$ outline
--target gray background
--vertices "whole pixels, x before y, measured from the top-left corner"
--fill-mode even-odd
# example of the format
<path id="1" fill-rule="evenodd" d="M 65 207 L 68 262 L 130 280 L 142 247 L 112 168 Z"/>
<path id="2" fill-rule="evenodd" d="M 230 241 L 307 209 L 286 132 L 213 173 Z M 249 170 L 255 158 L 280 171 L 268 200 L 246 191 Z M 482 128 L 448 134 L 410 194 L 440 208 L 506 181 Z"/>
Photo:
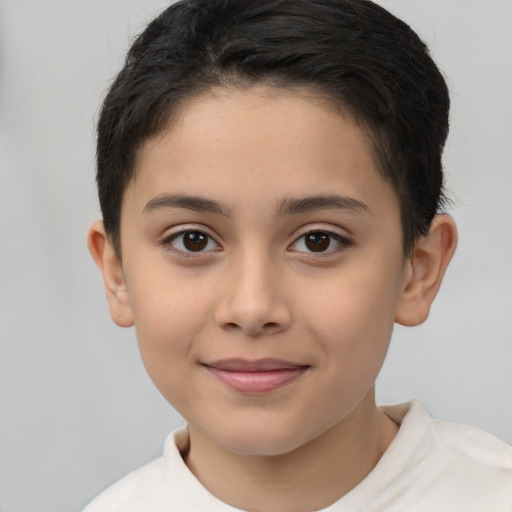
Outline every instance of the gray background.
<path id="1" fill-rule="evenodd" d="M 166 2 L 151 0 L 115 0 L 107 1 L 5 0 L 0 3 L 0 491 L 1 512 L 75 512 L 106 485 L 159 454 L 165 435 L 183 421 L 154 389 L 139 360 L 133 331 L 117 328 L 109 319 L 100 277 L 86 249 L 85 236 L 89 223 L 99 216 L 94 184 L 94 125 L 101 96 L 118 68 L 131 38 Z M 460 245 L 429 320 L 419 328 L 397 328 L 390 354 L 379 380 L 379 402 L 397 402 L 419 397 L 435 416 L 479 426 L 512 443 L 511 391 L 512 387 L 512 199 L 512 99 L 512 4 L 511 0 L 382 0 L 382 4 L 409 22 L 424 37 L 447 76 L 453 97 L 452 128 L 445 162 L 456 205 L 452 212 L 460 228 Z"/>

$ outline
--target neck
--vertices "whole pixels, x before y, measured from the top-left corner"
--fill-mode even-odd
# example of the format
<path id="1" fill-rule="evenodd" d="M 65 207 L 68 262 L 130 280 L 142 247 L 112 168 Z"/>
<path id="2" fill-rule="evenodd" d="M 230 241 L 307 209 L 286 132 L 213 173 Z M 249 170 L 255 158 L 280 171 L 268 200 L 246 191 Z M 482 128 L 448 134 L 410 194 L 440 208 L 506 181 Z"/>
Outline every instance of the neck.
<path id="1" fill-rule="evenodd" d="M 362 481 L 375 466 L 397 433 L 399 427 L 375 407 L 373 390 L 363 400 L 349 415 L 329 430 L 306 444 L 288 453 L 272 456 L 250 455 L 235 453 L 217 445 L 189 424 L 191 442 L 186 462 L 190 469 L 206 488 L 221 500 L 237 508 L 254 511 L 265 510 L 295 512 L 325 508 L 339 499 Z"/>

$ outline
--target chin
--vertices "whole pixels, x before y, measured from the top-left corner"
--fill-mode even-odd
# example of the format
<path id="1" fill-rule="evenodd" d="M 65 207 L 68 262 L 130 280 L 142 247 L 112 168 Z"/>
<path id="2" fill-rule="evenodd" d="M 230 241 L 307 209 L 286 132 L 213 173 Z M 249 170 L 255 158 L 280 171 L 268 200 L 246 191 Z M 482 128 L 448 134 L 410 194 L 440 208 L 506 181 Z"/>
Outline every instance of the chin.
<path id="1" fill-rule="evenodd" d="M 269 439 L 269 437 L 264 437 L 261 439 L 247 439 L 247 438 L 236 440 L 230 439 L 228 443 L 222 445 L 224 448 L 230 451 L 241 455 L 252 456 L 273 457 L 283 455 L 291 452 L 298 448 L 301 444 L 290 443 L 289 440 L 282 442 L 279 440 Z"/>
<path id="2" fill-rule="evenodd" d="M 280 456 L 291 452 L 301 447 L 313 438 L 309 436 L 304 432 L 299 432 L 295 429 L 288 429 L 281 425 L 277 429 L 276 426 L 266 425 L 262 422 L 260 425 L 252 426 L 243 425 L 235 429 L 233 427 L 229 428 L 224 427 L 218 436 L 211 436 L 212 441 L 226 449 L 234 453 L 250 456 Z"/>

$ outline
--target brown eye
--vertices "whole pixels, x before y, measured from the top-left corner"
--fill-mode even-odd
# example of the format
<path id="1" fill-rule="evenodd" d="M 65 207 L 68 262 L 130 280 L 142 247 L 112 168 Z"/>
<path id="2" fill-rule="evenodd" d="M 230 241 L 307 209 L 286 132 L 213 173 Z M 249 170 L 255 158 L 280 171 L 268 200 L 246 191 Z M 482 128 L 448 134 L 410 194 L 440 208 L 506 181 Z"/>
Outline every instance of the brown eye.
<path id="1" fill-rule="evenodd" d="M 328 233 L 322 232 L 317 232 L 315 233 L 311 233 L 305 236 L 304 242 L 306 247 L 313 252 L 322 252 L 326 251 L 329 247 L 331 243 L 331 237 Z"/>
<path id="2" fill-rule="evenodd" d="M 187 254 L 194 253 L 205 253 L 219 250 L 220 248 L 218 244 L 207 234 L 198 230 L 185 230 L 174 234 L 162 241 L 163 246 L 167 246 L 175 252 Z"/>
<path id="3" fill-rule="evenodd" d="M 352 242 L 347 238 L 334 232 L 317 230 L 313 230 L 300 236 L 290 247 L 289 249 L 295 252 L 314 254 L 335 254 L 341 252 L 351 246 Z"/>
<path id="4" fill-rule="evenodd" d="M 190 251 L 201 251 L 207 247 L 209 236 L 199 231 L 190 231 L 183 234 L 183 244 L 186 249 Z"/>

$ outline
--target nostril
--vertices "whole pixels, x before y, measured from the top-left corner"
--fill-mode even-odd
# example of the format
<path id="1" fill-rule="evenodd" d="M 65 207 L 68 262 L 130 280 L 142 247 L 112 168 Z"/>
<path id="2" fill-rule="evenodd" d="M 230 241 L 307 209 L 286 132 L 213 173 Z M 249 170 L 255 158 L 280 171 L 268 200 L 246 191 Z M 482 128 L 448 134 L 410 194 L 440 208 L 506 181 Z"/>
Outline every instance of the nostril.
<path id="1" fill-rule="evenodd" d="M 246 326 L 244 327 L 239 324 L 235 322 L 226 322 L 223 326 L 224 329 L 228 331 L 236 331 L 240 329 L 246 331 L 249 335 L 253 336 L 257 336 L 261 335 L 265 333 L 269 334 L 274 332 L 280 328 L 279 323 L 275 322 L 267 322 L 262 325 L 258 327 L 254 326 Z"/>

